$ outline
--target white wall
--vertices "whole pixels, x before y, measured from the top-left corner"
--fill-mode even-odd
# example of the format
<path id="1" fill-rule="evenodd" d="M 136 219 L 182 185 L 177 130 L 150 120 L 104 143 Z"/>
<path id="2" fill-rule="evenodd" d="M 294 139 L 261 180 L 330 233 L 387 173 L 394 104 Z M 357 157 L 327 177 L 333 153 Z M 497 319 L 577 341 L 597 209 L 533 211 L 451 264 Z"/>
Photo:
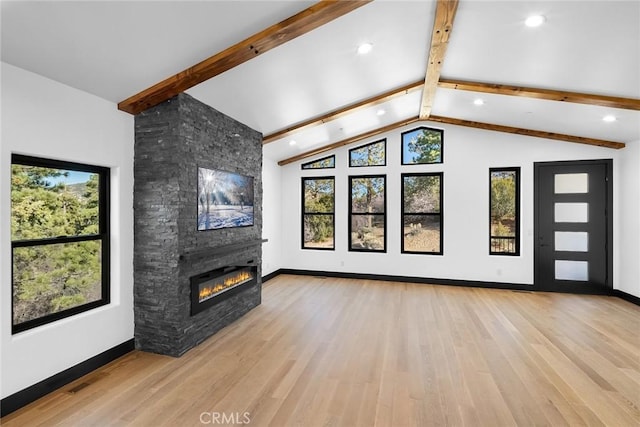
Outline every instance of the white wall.
<path id="1" fill-rule="evenodd" d="M 1 71 L 2 121 L 0 156 L 0 263 L 0 324 L 1 366 L 0 395 L 4 398 L 128 340 L 133 338 L 133 180 L 133 117 L 118 110 L 115 104 L 7 64 L 2 63 Z M 111 304 L 15 335 L 11 335 L 11 319 L 10 182 L 11 152 L 111 167 Z"/>
<path id="2" fill-rule="evenodd" d="M 640 297 L 640 140 L 627 144 L 627 147 L 620 151 L 619 172 L 617 178 L 620 184 L 618 193 L 614 195 L 618 209 L 616 213 L 619 226 L 614 234 L 614 268 L 614 287 L 630 294 Z"/>
<path id="3" fill-rule="evenodd" d="M 268 239 L 268 242 L 262 244 L 262 275 L 265 276 L 281 268 L 282 266 L 282 256 L 281 252 L 282 236 L 283 232 L 281 211 L 282 205 L 281 180 L 281 169 L 274 160 L 265 157 L 263 160 L 262 177 L 263 187 L 263 226 L 262 233 L 263 239 Z"/>
<path id="4" fill-rule="evenodd" d="M 283 224 L 291 224 L 291 232 L 283 236 L 283 266 L 288 268 L 327 271 L 364 273 L 434 278 L 499 282 L 521 284 L 533 284 L 534 267 L 533 258 L 533 162 L 545 161 L 596 159 L 614 158 L 614 172 L 619 166 L 618 151 L 604 148 L 480 130 L 456 126 L 441 126 L 424 123 L 418 123 L 336 150 L 336 170 L 300 170 L 300 162 L 283 166 L 282 179 L 282 217 Z M 400 254 L 400 173 L 423 171 L 444 171 L 444 256 Z M 347 247 L 348 186 L 347 177 L 351 175 L 387 173 L 387 254 L 348 252 Z M 489 167 L 521 166 L 521 255 L 517 257 L 488 255 L 489 213 Z M 335 175 L 336 179 L 336 251 L 302 250 L 300 240 L 300 176 Z M 422 125 L 444 128 L 444 165 L 400 166 L 400 133 Z M 348 149 L 383 138 L 387 138 L 387 167 L 348 168 Z M 614 277 L 620 276 L 614 270 Z"/>

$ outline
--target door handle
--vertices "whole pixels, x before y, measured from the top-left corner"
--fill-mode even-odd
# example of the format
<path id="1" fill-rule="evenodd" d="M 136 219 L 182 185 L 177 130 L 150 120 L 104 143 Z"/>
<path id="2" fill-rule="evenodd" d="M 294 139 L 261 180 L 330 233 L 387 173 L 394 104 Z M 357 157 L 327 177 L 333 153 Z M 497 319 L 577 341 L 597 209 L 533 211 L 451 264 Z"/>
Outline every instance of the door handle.
<path id="1" fill-rule="evenodd" d="M 544 239 L 543 237 L 539 237 L 539 247 L 544 247 L 549 246 L 549 244 L 543 243 Z"/>

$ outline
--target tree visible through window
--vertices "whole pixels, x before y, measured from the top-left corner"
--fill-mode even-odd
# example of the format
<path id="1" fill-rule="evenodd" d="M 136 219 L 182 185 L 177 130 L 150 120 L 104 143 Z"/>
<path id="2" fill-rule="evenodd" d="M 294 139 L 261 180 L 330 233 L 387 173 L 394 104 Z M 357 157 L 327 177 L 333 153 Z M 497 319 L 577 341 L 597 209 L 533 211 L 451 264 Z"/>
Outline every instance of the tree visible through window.
<path id="1" fill-rule="evenodd" d="M 421 127 L 401 134 L 402 146 L 402 165 L 417 164 L 422 164 L 443 163 L 443 131 L 439 129 L 434 129 L 425 127 Z"/>
<path id="2" fill-rule="evenodd" d="M 334 177 L 330 177 L 308 178 L 302 178 L 302 209 L 303 213 L 302 226 L 302 249 L 334 249 L 335 223 L 334 211 L 335 209 L 335 181 Z"/>
<path id="3" fill-rule="evenodd" d="M 318 169 L 335 168 L 335 155 L 330 155 L 332 156 L 325 157 L 311 162 L 305 163 L 301 165 L 301 169 Z"/>
<path id="4" fill-rule="evenodd" d="M 512 168 L 490 168 L 490 254 L 513 255 L 519 255 L 519 242 L 520 238 L 519 215 L 520 168 L 516 167 Z"/>
<path id="5" fill-rule="evenodd" d="M 423 173 L 419 174 L 402 174 L 402 253 L 443 254 L 442 246 L 443 242 L 442 225 L 443 173 Z"/>
<path id="6" fill-rule="evenodd" d="M 372 176 L 349 176 L 349 192 L 351 198 L 349 212 L 350 216 L 349 231 L 349 251 L 363 251 L 386 252 L 386 175 L 374 175 Z"/>
<path id="7" fill-rule="evenodd" d="M 374 142 L 358 147 L 349 150 L 349 167 L 375 166 L 382 166 L 386 165 L 386 139 Z"/>
<path id="8" fill-rule="evenodd" d="M 12 155 L 11 193 L 12 279 L 13 329 L 14 333 L 56 320 L 109 302 L 109 280 L 108 183 L 109 169 L 98 167 Z"/>

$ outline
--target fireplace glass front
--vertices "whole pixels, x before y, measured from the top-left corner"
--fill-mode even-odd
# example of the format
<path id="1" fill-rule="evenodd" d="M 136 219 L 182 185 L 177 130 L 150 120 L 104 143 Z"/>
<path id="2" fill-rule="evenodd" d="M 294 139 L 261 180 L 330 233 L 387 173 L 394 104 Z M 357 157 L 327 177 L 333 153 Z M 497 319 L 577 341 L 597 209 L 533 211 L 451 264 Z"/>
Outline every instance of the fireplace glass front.
<path id="1" fill-rule="evenodd" d="M 257 270 L 255 267 L 243 266 L 239 267 L 227 267 L 215 270 L 195 276 L 191 278 L 191 315 L 194 315 L 232 296 L 245 289 L 256 282 L 256 274 Z"/>

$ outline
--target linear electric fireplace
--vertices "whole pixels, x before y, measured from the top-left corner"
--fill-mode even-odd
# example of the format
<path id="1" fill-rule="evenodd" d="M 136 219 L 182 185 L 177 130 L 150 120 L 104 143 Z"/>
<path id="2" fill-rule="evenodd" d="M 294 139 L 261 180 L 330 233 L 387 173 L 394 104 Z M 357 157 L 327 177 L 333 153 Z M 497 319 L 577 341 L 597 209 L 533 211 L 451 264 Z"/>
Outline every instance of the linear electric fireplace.
<path id="1" fill-rule="evenodd" d="M 257 269 L 255 266 L 229 266 L 197 275 L 190 278 L 191 288 L 191 316 L 217 304 L 246 289 L 256 283 Z"/>

